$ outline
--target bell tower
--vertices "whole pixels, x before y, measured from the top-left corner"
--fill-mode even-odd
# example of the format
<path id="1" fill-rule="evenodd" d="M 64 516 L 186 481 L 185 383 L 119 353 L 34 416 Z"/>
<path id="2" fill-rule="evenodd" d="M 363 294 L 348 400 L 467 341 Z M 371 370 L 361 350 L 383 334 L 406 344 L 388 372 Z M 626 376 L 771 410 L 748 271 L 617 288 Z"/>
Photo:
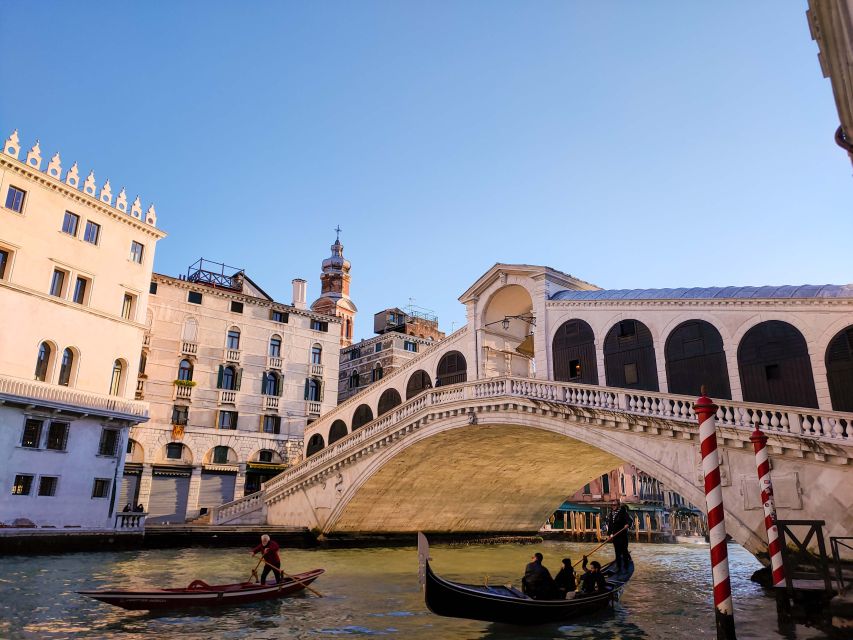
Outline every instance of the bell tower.
<path id="1" fill-rule="evenodd" d="M 311 309 L 317 312 L 342 318 L 341 337 L 341 346 L 346 347 L 352 345 L 353 325 L 357 309 L 349 296 L 351 278 L 350 273 L 351 262 L 343 257 L 343 246 L 340 240 L 341 228 L 336 226 L 336 239 L 331 248 L 331 256 L 322 262 L 321 285 L 321 296 L 311 304 Z"/>

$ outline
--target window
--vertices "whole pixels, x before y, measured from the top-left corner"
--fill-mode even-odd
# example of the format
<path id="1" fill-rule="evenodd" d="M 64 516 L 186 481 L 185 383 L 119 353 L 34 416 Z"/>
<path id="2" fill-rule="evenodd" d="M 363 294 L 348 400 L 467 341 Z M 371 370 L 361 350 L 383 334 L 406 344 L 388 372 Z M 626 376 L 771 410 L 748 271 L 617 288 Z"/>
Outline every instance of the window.
<path id="1" fill-rule="evenodd" d="M 24 200 L 26 192 L 13 186 L 10 186 L 7 195 L 5 207 L 19 213 L 22 212 Z"/>
<path id="2" fill-rule="evenodd" d="M 264 433 L 279 434 L 281 426 L 281 417 L 272 415 L 263 415 L 262 430 Z"/>
<path id="3" fill-rule="evenodd" d="M 260 450 L 258 457 L 259 462 L 269 463 L 273 463 L 273 452 L 269 450 Z"/>
<path id="4" fill-rule="evenodd" d="M 42 342 L 38 350 L 37 362 L 35 370 L 35 379 L 39 381 L 46 381 L 52 351 L 51 346 L 46 342 Z"/>
<path id="5" fill-rule="evenodd" d="M 228 349 L 233 350 L 239 350 L 240 346 L 240 330 L 232 329 L 227 332 L 227 336 L 226 345 Z"/>
<path id="6" fill-rule="evenodd" d="M 187 381 L 191 381 L 193 376 L 193 366 L 191 362 L 187 359 L 182 359 L 179 365 L 178 380 Z"/>
<path id="7" fill-rule="evenodd" d="M 381 342 L 377 342 L 375 345 L 374 352 L 377 353 L 378 353 L 382 351 L 382 344 Z"/>
<path id="8" fill-rule="evenodd" d="M 140 243 L 132 240 L 130 254 L 130 259 L 134 262 L 138 264 L 142 264 L 143 260 L 143 256 L 144 246 Z"/>
<path id="9" fill-rule="evenodd" d="M 227 390 L 239 390 L 241 374 L 235 367 L 230 366 L 220 366 L 219 374 L 217 384 L 217 388 Z"/>
<path id="10" fill-rule="evenodd" d="M 68 211 L 65 211 L 62 227 L 62 232 L 70 235 L 76 237 L 79 224 L 79 216 Z"/>
<path id="11" fill-rule="evenodd" d="M 320 345 L 315 344 L 312 348 L 311 353 L 311 364 L 322 364 L 322 349 Z"/>
<path id="12" fill-rule="evenodd" d="M 625 478 L 624 474 L 620 474 L 620 480 L 621 490 L 624 495 L 625 493 Z M 636 489 L 635 487 L 634 494 L 636 494 Z"/>
<path id="13" fill-rule="evenodd" d="M 311 320 L 311 329 L 317 331 L 328 332 L 328 322 L 324 322 L 317 320 Z"/>
<path id="14" fill-rule="evenodd" d="M 638 383 L 638 374 L 637 367 L 636 363 L 629 363 L 624 365 L 625 384 L 629 385 Z"/>
<path id="15" fill-rule="evenodd" d="M 632 476 L 632 478 L 633 494 L 636 495 L 637 493 L 637 487 L 636 476 Z M 623 492 L 624 490 L 624 475 L 623 477 Z"/>
<path id="16" fill-rule="evenodd" d="M 378 366 L 373 369 L 371 373 L 372 377 L 372 382 L 375 382 L 381 380 L 383 376 L 383 368 L 380 366 Z"/>
<path id="17" fill-rule="evenodd" d="M 74 356 L 73 352 L 70 348 L 66 348 L 63 353 L 59 375 L 58 384 L 62 386 L 69 386 L 73 365 Z"/>
<path id="18" fill-rule="evenodd" d="M 55 496 L 58 482 L 58 478 L 49 476 L 41 476 L 39 480 L 38 496 Z"/>
<path id="19" fill-rule="evenodd" d="M 580 360 L 571 360 L 569 363 L 569 379 L 576 379 L 581 377 L 581 365 Z"/>
<path id="20" fill-rule="evenodd" d="M 350 376 L 349 383 L 350 389 L 357 389 L 359 385 L 360 381 L 360 377 L 358 371 L 353 371 Z"/>
<path id="21" fill-rule="evenodd" d="M 12 489 L 12 495 L 29 495 L 34 477 L 33 475 L 19 474 L 15 476 L 15 478 Z"/>
<path id="22" fill-rule="evenodd" d="M 202 304 L 202 300 L 203 298 L 201 292 L 190 291 L 188 293 L 187 302 L 194 304 Z"/>
<path id="23" fill-rule="evenodd" d="M 404 341 L 404 350 L 407 351 L 412 352 L 416 352 L 418 351 L 416 343 L 411 341 Z"/>
<path id="24" fill-rule="evenodd" d="M 212 462 L 219 464 L 223 464 L 228 462 L 228 446 L 216 446 L 213 451 Z"/>
<path id="25" fill-rule="evenodd" d="M 87 221 L 84 233 L 84 241 L 96 245 L 99 243 L 100 231 L 101 228 L 100 225 L 91 221 Z"/>
<path id="26" fill-rule="evenodd" d="M 7 266 L 9 262 L 10 255 L 7 250 L 0 249 L 0 279 L 4 279 Z"/>
<path id="27" fill-rule="evenodd" d="M 86 278 L 79 276 L 76 279 L 73 295 L 73 302 L 81 305 L 85 303 L 88 282 Z"/>
<path id="28" fill-rule="evenodd" d="M 264 373 L 262 383 L 262 395 L 275 396 L 280 395 L 280 383 L 279 385 L 280 377 L 274 372 L 271 371 Z"/>
<path id="29" fill-rule="evenodd" d="M 132 319 L 134 307 L 135 298 L 132 294 L 124 293 L 121 313 L 121 317 L 128 320 Z"/>
<path id="30" fill-rule="evenodd" d="M 172 425 L 182 425 L 184 426 L 188 424 L 188 406 L 182 405 L 174 405 L 172 415 Z"/>
<path id="31" fill-rule="evenodd" d="M 352 361 L 357 359 L 361 357 L 361 352 L 360 348 L 355 348 L 350 351 L 349 356 L 349 360 Z"/>
<path id="32" fill-rule="evenodd" d="M 230 308 L 231 312 L 238 313 L 242 314 L 244 309 L 244 304 L 241 302 L 231 301 Z"/>
<path id="33" fill-rule="evenodd" d="M 94 481 L 92 493 L 92 498 L 107 498 L 109 494 L 110 484 L 111 483 L 110 479 L 104 478 L 96 478 Z"/>
<path id="34" fill-rule="evenodd" d="M 305 400 L 315 402 L 322 402 L 321 383 L 319 380 L 312 378 L 306 379 L 305 392 Z"/>
<path id="35" fill-rule="evenodd" d="M 50 289 L 50 295 L 62 298 L 63 294 L 66 272 L 59 269 L 54 269 Z"/>
<path id="36" fill-rule="evenodd" d="M 281 338 L 278 336 L 274 336 L 270 338 L 269 349 L 269 357 L 281 357 Z"/>
<path id="37" fill-rule="evenodd" d="M 149 288 L 149 292 L 152 296 L 157 294 L 158 283 L 152 281 L 150 284 Z"/>
<path id="38" fill-rule="evenodd" d="M 591 494 L 591 486 L 590 484 L 586 484 L 583 489 L 583 494 Z"/>
<path id="39" fill-rule="evenodd" d="M 166 444 L 166 458 L 173 460 L 181 460 L 183 455 L 183 445 L 180 443 L 173 443 Z"/>
<path id="40" fill-rule="evenodd" d="M 25 422 L 21 445 L 22 447 L 29 448 L 39 448 L 40 444 L 43 421 L 35 419 L 29 418 Z"/>
<path id="41" fill-rule="evenodd" d="M 610 492 L 609 481 L 609 475 L 606 474 L 601 476 L 602 488 L 602 494 L 606 494 Z"/>
<path id="42" fill-rule="evenodd" d="M 273 310 L 270 317 L 272 321 L 282 323 L 288 323 L 289 317 L 289 313 Z"/>
<path id="43" fill-rule="evenodd" d="M 51 422 L 48 432 L 46 447 L 47 450 L 62 451 L 66 450 L 69 428 L 69 424 L 62 422 Z"/>
<path id="44" fill-rule="evenodd" d="M 147 356 L 145 351 L 141 351 L 138 367 L 138 374 L 144 376 L 146 368 L 147 362 Z"/>
<path id="45" fill-rule="evenodd" d="M 219 416 L 218 425 L 220 429 L 236 430 L 238 421 L 238 412 L 234 411 L 220 411 Z"/>
<path id="46" fill-rule="evenodd" d="M 115 360 L 112 371 L 109 391 L 110 395 L 119 395 L 122 380 L 123 366 L 121 360 Z"/>
<path id="47" fill-rule="evenodd" d="M 101 435 L 98 450 L 98 455 L 109 456 L 114 456 L 116 455 L 120 434 L 119 430 L 109 429 L 103 429 Z"/>

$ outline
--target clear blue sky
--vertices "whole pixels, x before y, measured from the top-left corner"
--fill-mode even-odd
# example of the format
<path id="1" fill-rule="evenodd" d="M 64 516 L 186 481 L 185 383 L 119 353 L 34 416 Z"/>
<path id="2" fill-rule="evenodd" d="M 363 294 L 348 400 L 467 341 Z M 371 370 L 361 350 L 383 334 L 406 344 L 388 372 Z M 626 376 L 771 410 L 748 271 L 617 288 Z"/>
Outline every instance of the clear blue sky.
<path id="1" fill-rule="evenodd" d="M 46 158 L 59 149 L 66 167 L 78 160 L 84 177 L 89 170 L 157 206 L 159 225 L 170 234 L 157 248 L 156 271 L 176 276 L 201 255 L 242 267 L 276 298 L 289 303 L 292 277 L 309 280 L 309 301 L 318 294 L 320 261 L 327 256 L 337 223 L 353 267 L 352 295 L 360 310 L 355 337 L 369 337 L 373 311 L 415 300 L 437 311 L 446 330 L 465 321 L 457 296 L 496 261 L 551 265 L 606 288 L 851 282 L 853 220 L 851 164 L 832 140 L 838 122 L 829 82 L 822 77 L 801 0 L 750 2 L 512 2 L 484 1 L 292 2 L 0 2 L 0 134 L 19 127 L 26 149 L 38 136 Z"/>

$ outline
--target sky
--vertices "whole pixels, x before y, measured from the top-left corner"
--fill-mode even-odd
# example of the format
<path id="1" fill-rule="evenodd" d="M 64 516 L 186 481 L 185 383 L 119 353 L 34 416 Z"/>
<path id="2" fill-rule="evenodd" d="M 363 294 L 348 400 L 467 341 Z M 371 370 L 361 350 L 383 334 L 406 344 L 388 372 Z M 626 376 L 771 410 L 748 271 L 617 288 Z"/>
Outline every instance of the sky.
<path id="1" fill-rule="evenodd" d="M 355 337 L 371 337 L 373 312 L 411 302 L 436 311 L 446 332 L 465 322 L 458 296 L 496 262 L 548 265 L 605 288 L 851 283 L 853 167 L 832 139 L 838 123 L 830 82 L 823 78 L 805 16 L 806 0 L 683 2 L 464 1 L 312 2 L 0 2 L 0 136 L 18 128 L 24 152 L 39 138 L 44 159 L 60 151 L 65 169 L 77 160 L 82 177 L 94 168 L 96 178 L 156 206 L 159 226 L 169 235 L 156 246 L 155 271 L 176 276 L 200 257 L 239 267 L 277 300 L 290 303 L 292 278 L 307 278 L 309 302 L 319 295 L 320 262 L 329 255 L 337 224 L 352 267 L 351 296 L 359 308 Z"/>

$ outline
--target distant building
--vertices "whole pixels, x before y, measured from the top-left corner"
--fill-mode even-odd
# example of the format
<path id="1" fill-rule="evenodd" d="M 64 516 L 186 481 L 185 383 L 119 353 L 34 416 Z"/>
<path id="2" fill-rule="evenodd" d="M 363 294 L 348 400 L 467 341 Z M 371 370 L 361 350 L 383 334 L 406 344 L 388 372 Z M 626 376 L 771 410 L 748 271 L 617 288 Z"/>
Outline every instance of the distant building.
<path id="1" fill-rule="evenodd" d="M 137 397 L 150 403 L 151 421 L 134 429 L 119 502 L 143 503 L 149 512 L 149 522 L 184 522 L 211 508 L 260 489 L 260 484 L 300 458 L 304 428 L 316 417 L 336 406 L 337 394 L 340 319 L 306 309 L 306 281 L 293 279 L 293 299 L 290 305 L 274 301 L 242 270 L 200 259 L 179 279 L 155 273 L 150 282 L 150 308 L 138 376 Z"/>
<path id="2" fill-rule="evenodd" d="M 339 238 L 340 228 L 336 240 L 331 247 L 332 255 L 322 262 L 321 287 L 321 296 L 311 304 L 311 310 L 323 314 L 337 317 L 341 319 L 340 333 L 340 347 L 346 347 L 352 344 L 353 326 L 357 308 L 349 296 L 351 279 L 350 272 L 351 264 L 343 255 L 343 247 Z"/>
<path id="3" fill-rule="evenodd" d="M 411 310 L 407 312 L 395 307 L 384 310 L 374 315 L 374 330 L 377 336 L 359 342 L 341 350 L 340 357 L 338 396 L 339 403 L 393 372 L 425 349 L 429 349 L 446 335 L 438 330 L 438 317 L 423 311 Z M 406 399 L 433 385 L 431 380 L 418 378 L 407 389 Z"/>
<path id="4" fill-rule="evenodd" d="M 148 420 L 146 404 L 134 400 L 136 364 L 143 340 L 148 295 L 156 244 L 165 234 L 157 228 L 153 205 L 144 212 L 138 196 L 129 206 L 124 187 L 114 197 L 109 179 L 98 190 L 93 171 L 81 182 L 77 163 L 64 170 L 57 152 L 45 166 L 38 141 L 21 161 L 17 130 L 5 141 L 0 158 L 0 303 L 3 318 L 0 346 L 0 525 L 85 529 L 111 529 L 140 521 L 117 513 L 123 507 L 118 495 L 130 427 Z"/>

